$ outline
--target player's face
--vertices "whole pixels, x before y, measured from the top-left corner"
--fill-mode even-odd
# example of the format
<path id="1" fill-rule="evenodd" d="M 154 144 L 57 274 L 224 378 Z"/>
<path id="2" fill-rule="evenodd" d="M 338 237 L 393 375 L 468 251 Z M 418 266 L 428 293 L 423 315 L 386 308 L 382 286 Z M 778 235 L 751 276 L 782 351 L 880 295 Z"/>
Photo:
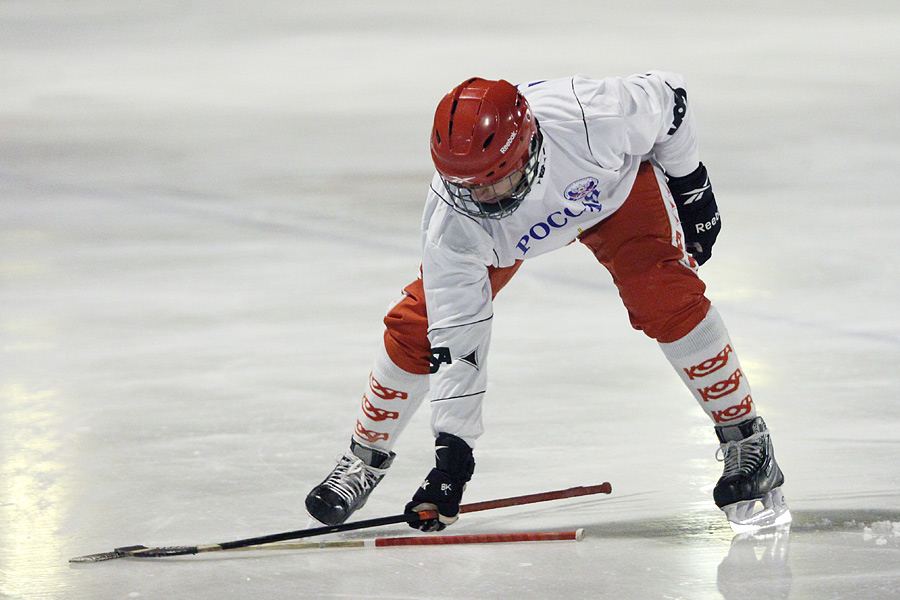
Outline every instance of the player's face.
<path id="1" fill-rule="evenodd" d="M 480 218 L 501 219 L 515 212 L 530 191 L 532 184 L 538 176 L 538 160 L 541 150 L 541 136 L 535 135 L 531 141 L 530 154 L 520 167 L 501 179 L 488 184 L 478 185 L 467 185 L 451 181 L 441 176 L 453 208 L 465 214 Z"/>
<path id="2" fill-rule="evenodd" d="M 495 183 L 472 188 L 472 200 L 479 203 L 492 204 L 499 202 L 503 199 L 509 197 L 518 187 L 524 176 L 524 172 L 517 171 L 512 174 Z"/>

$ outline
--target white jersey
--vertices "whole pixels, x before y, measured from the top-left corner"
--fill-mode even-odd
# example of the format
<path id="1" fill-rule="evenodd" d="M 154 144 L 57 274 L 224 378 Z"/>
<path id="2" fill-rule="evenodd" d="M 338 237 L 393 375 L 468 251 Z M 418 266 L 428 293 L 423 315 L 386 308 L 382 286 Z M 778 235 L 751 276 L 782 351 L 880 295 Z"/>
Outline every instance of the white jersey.
<path id="1" fill-rule="evenodd" d="M 457 435 L 471 445 L 482 434 L 481 405 L 486 386 L 486 364 L 493 312 L 488 266 L 503 267 L 558 249 L 574 241 L 579 234 L 615 212 L 628 197 L 642 161 L 653 160 L 674 177 L 689 174 L 700 164 L 695 129 L 682 78 L 672 73 L 652 72 L 645 75 L 597 80 L 582 76 L 519 85 L 519 90 L 527 99 L 543 137 L 538 173 L 531 189 L 515 212 L 501 219 L 476 218 L 455 210 L 440 178 L 435 174 L 427 200 L 423 220 L 423 251 L 422 270 L 434 367 L 430 382 L 433 430 Z"/>

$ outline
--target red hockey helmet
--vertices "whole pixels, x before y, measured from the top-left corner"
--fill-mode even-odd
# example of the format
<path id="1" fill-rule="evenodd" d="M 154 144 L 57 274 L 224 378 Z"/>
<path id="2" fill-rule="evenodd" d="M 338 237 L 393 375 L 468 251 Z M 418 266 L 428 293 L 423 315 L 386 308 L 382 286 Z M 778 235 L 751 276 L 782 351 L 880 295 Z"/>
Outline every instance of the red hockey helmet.
<path id="1" fill-rule="evenodd" d="M 435 115 L 431 139 L 431 152 L 434 163 L 456 208 L 474 216 L 500 218 L 514 212 L 528 192 L 536 176 L 541 139 L 538 126 L 525 99 L 513 85 L 503 80 L 495 81 L 472 77 L 451 90 L 439 103 Z"/>

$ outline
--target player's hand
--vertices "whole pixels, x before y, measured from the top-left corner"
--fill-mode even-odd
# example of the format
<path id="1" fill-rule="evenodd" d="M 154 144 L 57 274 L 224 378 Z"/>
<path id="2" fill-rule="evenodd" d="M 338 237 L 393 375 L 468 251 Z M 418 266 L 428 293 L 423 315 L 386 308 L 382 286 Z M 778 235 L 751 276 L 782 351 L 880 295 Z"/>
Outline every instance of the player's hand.
<path id="1" fill-rule="evenodd" d="M 721 228 L 721 219 L 705 166 L 701 162 L 697 169 L 686 177 L 668 177 L 668 186 L 673 195 L 684 232 L 687 252 L 702 266 L 711 256 L 713 246 Z"/>
<path id="2" fill-rule="evenodd" d="M 460 502 L 465 485 L 448 474 L 435 468 L 428 475 L 425 480 L 415 493 L 411 501 L 406 506 L 405 512 L 438 511 L 438 518 L 412 521 L 409 526 L 428 532 L 439 531 L 458 520 Z"/>
<path id="3" fill-rule="evenodd" d="M 451 434 L 439 433 L 435 445 L 436 467 L 432 469 L 405 508 L 406 514 L 428 510 L 438 511 L 438 517 L 431 519 L 419 519 L 409 522 L 411 527 L 428 532 L 439 531 L 458 520 L 461 499 L 467 482 L 471 479 L 475 464 L 471 449 L 465 441 Z"/>

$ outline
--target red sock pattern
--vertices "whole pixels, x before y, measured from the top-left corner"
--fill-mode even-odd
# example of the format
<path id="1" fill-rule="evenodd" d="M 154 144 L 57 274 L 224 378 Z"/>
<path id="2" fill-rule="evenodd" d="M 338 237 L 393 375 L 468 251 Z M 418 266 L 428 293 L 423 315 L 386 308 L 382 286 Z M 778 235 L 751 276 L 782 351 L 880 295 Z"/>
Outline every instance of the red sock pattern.
<path id="1" fill-rule="evenodd" d="M 386 352 L 382 352 L 376 359 L 373 369 L 369 376 L 368 385 L 362 397 L 354 430 L 354 436 L 361 444 L 383 451 L 389 451 L 411 416 L 418 408 L 428 388 L 428 376 L 411 374 L 402 370 L 391 361 Z"/>
<path id="2" fill-rule="evenodd" d="M 748 381 L 723 323 L 717 311 L 712 307 L 706 318 L 689 334 L 676 342 L 660 345 L 672 365 L 676 369 L 703 409 L 717 425 L 735 424 L 757 416 Z"/>

